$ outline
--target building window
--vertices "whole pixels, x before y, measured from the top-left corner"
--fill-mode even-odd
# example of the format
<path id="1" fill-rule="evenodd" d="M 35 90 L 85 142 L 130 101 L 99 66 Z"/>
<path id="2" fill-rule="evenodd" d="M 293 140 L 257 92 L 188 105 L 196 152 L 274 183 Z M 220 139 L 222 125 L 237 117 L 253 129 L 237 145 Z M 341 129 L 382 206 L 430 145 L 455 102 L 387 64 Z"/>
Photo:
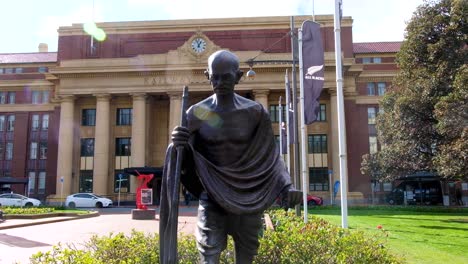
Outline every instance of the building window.
<path id="1" fill-rule="evenodd" d="M 130 125 L 132 124 L 132 108 L 120 108 L 118 109 L 117 110 L 117 125 L 121 126 Z"/>
<path id="2" fill-rule="evenodd" d="M 41 171 L 40 173 L 39 171 L 38 186 L 38 194 L 45 194 L 46 178 L 46 172 Z"/>
<path id="3" fill-rule="evenodd" d="M 16 93 L 14 92 L 8 92 L 8 103 L 11 104 L 15 104 L 15 97 Z"/>
<path id="4" fill-rule="evenodd" d="M 81 172 L 80 170 L 79 187 L 79 192 L 90 193 L 93 191 L 93 171 L 91 170 L 82 170 Z"/>
<path id="5" fill-rule="evenodd" d="M 392 183 L 388 182 L 384 182 L 383 185 L 383 190 L 387 192 L 392 190 Z"/>
<path id="6" fill-rule="evenodd" d="M 326 105 L 324 104 L 320 104 L 320 106 L 319 113 L 317 117 L 317 121 L 321 121 L 322 122 L 326 121 Z"/>
<path id="7" fill-rule="evenodd" d="M 37 150 L 38 146 L 37 142 L 31 142 L 30 145 L 30 160 L 34 160 L 37 159 Z"/>
<path id="8" fill-rule="evenodd" d="M 5 117 L 4 115 L 0 115 L 0 131 L 4 131 L 5 129 Z"/>
<path id="9" fill-rule="evenodd" d="M 5 156 L 4 157 L 5 148 L 5 144 L 4 142 L 0 142 L 0 160 L 4 160 Z"/>
<path id="10" fill-rule="evenodd" d="M 47 104 L 49 101 L 49 91 L 42 91 L 42 102 L 43 104 Z"/>
<path id="11" fill-rule="evenodd" d="M 370 154 L 374 154 L 377 153 L 377 137 L 375 136 L 369 136 L 369 152 Z"/>
<path id="12" fill-rule="evenodd" d="M 13 74 L 13 68 L 5 68 L 5 74 Z"/>
<path id="13" fill-rule="evenodd" d="M 7 98 L 7 92 L 0 92 L 0 104 L 6 104 Z"/>
<path id="14" fill-rule="evenodd" d="M 36 180 L 36 176 L 34 171 L 30 171 L 28 175 L 29 181 L 28 186 L 28 190 L 29 194 L 34 193 L 35 193 L 35 186 Z"/>
<path id="15" fill-rule="evenodd" d="M 375 125 L 376 113 L 376 108 L 374 107 L 368 107 L 368 124 L 371 125 Z"/>
<path id="16" fill-rule="evenodd" d="M 31 100 L 32 104 L 39 104 L 40 100 L 40 93 L 42 92 L 38 91 L 32 91 L 32 98 Z"/>
<path id="17" fill-rule="evenodd" d="M 308 149 L 309 154 L 316 153 L 327 153 L 327 135 L 322 135 L 308 135 Z"/>
<path id="18" fill-rule="evenodd" d="M 125 173 L 124 174 L 122 170 L 117 170 L 115 171 L 114 184 L 114 192 L 117 193 L 119 192 L 119 183 L 120 185 L 120 192 L 122 193 L 126 193 L 130 192 L 130 182 L 129 175 Z"/>
<path id="19" fill-rule="evenodd" d="M 279 117 L 278 113 L 279 109 L 279 105 L 270 105 L 269 111 L 271 122 L 275 123 L 279 122 Z M 285 114 L 286 109 L 286 105 L 282 105 L 282 121 L 284 122 L 286 121 Z"/>
<path id="20" fill-rule="evenodd" d="M 115 155 L 118 156 L 131 156 L 131 138 L 116 138 L 116 151 Z"/>
<path id="21" fill-rule="evenodd" d="M 96 114 L 96 109 L 83 109 L 82 112 L 82 126 L 95 126 Z"/>
<path id="22" fill-rule="evenodd" d="M 385 94 L 386 90 L 386 83 L 384 82 L 379 82 L 378 84 L 377 82 L 378 94 L 379 96 L 383 96 Z"/>
<path id="23" fill-rule="evenodd" d="M 23 68 L 19 67 L 17 68 L 15 68 L 15 73 L 19 74 L 22 73 L 23 73 Z"/>
<path id="24" fill-rule="evenodd" d="M 9 132 L 14 131 L 15 117 L 14 115 L 10 115 L 9 117 L 8 115 L 7 131 Z"/>
<path id="25" fill-rule="evenodd" d="M 47 67 L 46 67 L 40 66 L 42 67 L 38 67 L 38 71 L 39 73 L 43 73 L 47 72 Z"/>
<path id="26" fill-rule="evenodd" d="M 82 138 L 81 141 L 81 152 L 80 156 L 83 157 L 90 157 L 94 156 L 94 138 Z"/>
<path id="27" fill-rule="evenodd" d="M 38 114 L 34 114 L 33 116 L 32 114 L 32 126 L 31 124 L 32 131 L 37 131 L 39 128 L 39 116 Z"/>
<path id="28" fill-rule="evenodd" d="M 373 83 L 367 83 L 367 95 L 372 96 L 374 96 L 376 93 L 375 88 L 375 84 Z"/>
<path id="29" fill-rule="evenodd" d="M 365 64 L 377 63 L 381 63 L 381 58 L 379 57 L 363 57 L 362 59 L 362 63 Z"/>
<path id="30" fill-rule="evenodd" d="M 2 68 L 0 68 L 0 74 L 3 74 L 4 73 L 4 69 Z"/>
<path id="31" fill-rule="evenodd" d="M 6 147 L 5 156 L 5 160 L 12 160 L 13 154 L 13 143 L 11 142 L 7 142 Z"/>
<path id="32" fill-rule="evenodd" d="M 325 168 L 309 168 L 309 190 L 312 191 L 328 191 L 329 189 L 329 185 L 328 168 L 324 167 Z"/>
<path id="33" fill-rule="evenodd" d="M 42 130 L 48 130 L 49 124 L 49 114 L 44 114 L 42 117 Z"/>
<path id="34" fill-rule="evenodd" d="M 47 142 L 41 142 L 39 148 L 39 158 L 45 160 L 43 159 L 47 159 L 47 152 L 48 148 L 47 146 Z"/>

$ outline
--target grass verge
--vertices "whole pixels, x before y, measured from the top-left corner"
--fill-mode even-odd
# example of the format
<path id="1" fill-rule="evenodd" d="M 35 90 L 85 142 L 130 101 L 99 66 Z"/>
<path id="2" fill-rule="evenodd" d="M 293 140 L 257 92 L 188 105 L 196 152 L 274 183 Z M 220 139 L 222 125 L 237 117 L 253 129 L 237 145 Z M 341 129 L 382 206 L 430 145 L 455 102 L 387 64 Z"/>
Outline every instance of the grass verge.
<path id="1" fill-rule="evenodd" d="M 379 236 L 387 240 L 386 244 L 393 253 L 404 257 L 410 263 L 432 263 L 430 264 L 443 263 L 460 264 L 468 263 L 468 233 L 468 208 L 457 208 L 453 209 L 449 208 L 431 207 L 389 207 L 379 206 L 377 207 L 350 207 L 348 210 L 348 225 L 349 229 L 363 231 L 373 236 Z M 341 209 L 338 207 L 319 207 L 309 210 L 309 214 L 322 218 L 336 225 L 341 225 Z"/>

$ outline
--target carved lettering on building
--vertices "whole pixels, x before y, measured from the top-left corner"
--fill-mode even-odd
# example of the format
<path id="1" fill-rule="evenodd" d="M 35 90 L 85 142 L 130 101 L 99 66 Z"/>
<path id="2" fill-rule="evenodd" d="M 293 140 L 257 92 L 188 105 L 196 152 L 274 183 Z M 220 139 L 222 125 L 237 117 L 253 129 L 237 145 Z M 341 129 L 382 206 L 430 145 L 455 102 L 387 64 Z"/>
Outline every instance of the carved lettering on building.
<path id="1" fill-rule="evenodd" d="M 208 81 L 204 75 L 197 76 L 193 75 L 169 75 L 167 76 L 157 76 L 145 77 L 143 80 L 145 86 L 155 86 L 169 84 L 183 84 L 200 83 L 204 83 L 208 84 Z"/>

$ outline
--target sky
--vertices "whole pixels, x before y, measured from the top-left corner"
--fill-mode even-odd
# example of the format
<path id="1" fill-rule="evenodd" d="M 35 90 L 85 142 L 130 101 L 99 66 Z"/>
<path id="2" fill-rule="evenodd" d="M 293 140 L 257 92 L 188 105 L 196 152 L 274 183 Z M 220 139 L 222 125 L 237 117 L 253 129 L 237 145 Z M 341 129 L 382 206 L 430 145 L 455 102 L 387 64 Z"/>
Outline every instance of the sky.
<path id="1" fill-rule="evenodd" d="M 334 13 L 334 0 L 238 0 L 234 1 L 218 0 L 13 0 L 0 0 L 0 39 L 0 53 L 18 53 L 37 52 L 39 43 L 47 43 L 50 51 L 57 51 L 58 34 L 57 29 L 61 26 L 68 26 L 73 23 L 100 22 L 135 21 L 210 18 L 268 16 L 321 15 Z M 353 17 L 353 42 L 400 41 L 404 39 L 404 30 L 413 13 L 424 0 L 343 0 L 343 15 Z"/>

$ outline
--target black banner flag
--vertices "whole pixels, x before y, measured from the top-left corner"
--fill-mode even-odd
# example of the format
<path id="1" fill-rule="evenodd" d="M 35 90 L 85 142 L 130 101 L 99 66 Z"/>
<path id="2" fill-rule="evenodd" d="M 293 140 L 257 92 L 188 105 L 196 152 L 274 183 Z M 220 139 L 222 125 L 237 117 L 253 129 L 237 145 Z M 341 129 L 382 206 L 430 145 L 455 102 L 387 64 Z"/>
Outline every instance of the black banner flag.
<path id="1" fill-rule="evenodd" d="M 313 123 L 317 118 L 319 110 L 319 104 L 318 100 L 324 85 L 324 53 L 320 30 L 320 24 L 308 20 L 303 22 L 302 29 L 303 34 L 302 39 L 302 49 L 303 75 L 301 78 L 303 78 L 304 90 L 304 104 L 305 124 Z"/>

